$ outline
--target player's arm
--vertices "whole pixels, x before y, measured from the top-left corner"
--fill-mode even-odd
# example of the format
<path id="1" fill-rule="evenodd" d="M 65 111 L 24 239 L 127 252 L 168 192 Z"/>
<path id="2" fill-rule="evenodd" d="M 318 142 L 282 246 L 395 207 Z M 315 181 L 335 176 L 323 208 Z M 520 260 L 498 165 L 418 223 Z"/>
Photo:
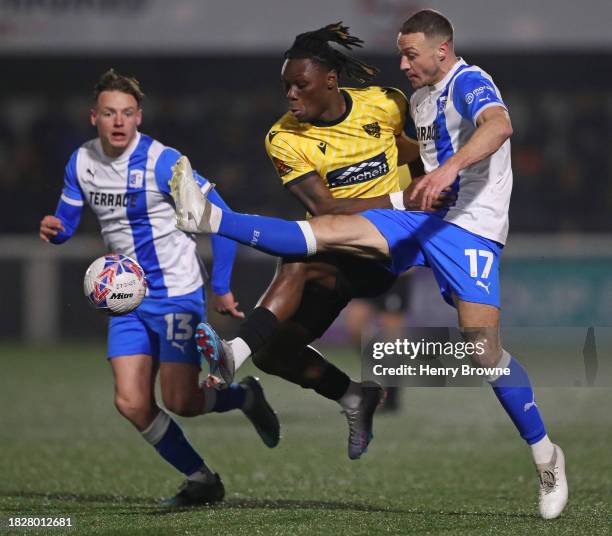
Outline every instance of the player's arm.
<path id="1" fill-rule="evenodd" d="M 386 88 L 385 93 L 387 98 L 383 102 L 389 124 L 393 128 L 398 154 L 398 166 L 407 165 L 412 179 L 410 185 L 404 192 L 404 206 L 412 210 L 420 210 L 420 199 L 413 200 L 411 194 L 416 184 L 425 173 L 424 165 L 420 156 L 420 149 L 417 139 L 416 128 L 410 112 L 408 101 L 403 92 L 395 88 Z M 442 208 L 452 205 L 456 199 L 456 195 L 446 195 L 432 208 Z"/>
<path id="2" fill-rule="evenodd" d="M 290 182 L 287 185 L 288 190 L 299 200 L 309 213 L 315 216 L 326 214 L 355 214 L 369 209 L 380 208 L 393 208 L 390 195 L 385 195 L 368 198 L 353 198 L 339 199 L 334 197 L 324 183 L 323 179 L 314 171 L 306 176 L 301 177 L 299 181 Z"/>
<path id="3" fill-rule="evenodd" d="M 420 154 L 419 145 L 417 141 L 408 137 L 403 133 L 395 136 L 396 144 L 398 151 L 398 167 L 405 164 L 409 165 L 420 159 Z"/>
<path id="4" fill-rule="evenodd" d="M 355 214 L 369 209 L 380 208 L 394 208 L 389 194 L 370 198 L 351 198 L 339 199 L 334 197 L 325 183 L 322 177 L 318 174 L 310 160 L 296 149 L 291 137 L 284 138 L 284 133 L 279 133 L 272 139 L 269 134 L 266 138 L 266 150 L 284 186 L 299 200 L 309 213 L 315 216 L 326 214 Z"/>
<path id="5" fill-rule="evenodd" d="M 84 195 L 78 183 L 76 169 L 77 150 L 71 157 L 65 169 L 64 183 L 64 187 L 61 195 L 54 215 L 47 215 L 40 221 L 39 236 L 43 241 L 55 244 L 61 244 L 70 238 L 74 233 L 79 225 L 84 203 Z"/>
<path id="6" fill-rule="evenodd" d="M 414 188 L 411 195 L 413 201 L 420 192 L 421 198 L 421 208 L 427 211 L 439 194 L 441 190 L 449 186 L 454 182 L 460 171 L 490 156 L 497 151 L 506 140 L 511 136 L 513 131 L 509 116 L 506 109 L 499 107 L 489 107 L 480 114 L 477 121 L 477 129 L 469 140 L 456 154 L 451 157 L 441 166 L 423 178 Z"/>
<path id="7" fill-rule="evenodd" d="M 412 177 L 421 177 L 424 173 L 424 169 L 420 155 L 420 150 L 417 138 L 416 128 L 410 112 L 410 108 L 406 97 L 403 92 L 396 88 L 384 88 L 385 94 L 387 98 L 383 101 L 383 106 L 386 111 L 388 123 L 393 130 L 395 137 L 398 154 L 398 167 L 406 164 L 409 168 Z"/>
<path id="8" fill-rule="evenodd" d="M 367 198 L 335 198 L 323 182 L 322 178 L 317 173 L 313 173 L 294 184 L 288 184 L 288 190 L 297 197 L 310 214 L 317 216 L 327 214 L 343 214 L 347 215 L 360 213 L 366 210 L 378 208 L 395 208 L 401 210 L 420 210 L 419 201 L 410 201 L 405 193 L 410 191 L 410 187 L 407 191 Z M 444 193 L 433 204 L 433 211 L 448 205 L 454 198 L 447 197 Z"/>
<path id="9" fill-rule="evenodd" d="M 231 288 L 231 278 L 238 244 L 234 241 L 218 235 L 210 235 L 213 260 L 211 280 L 211 287 L 213 291 L 213 307 L 216 312 L 229 315 L 235 318 L 245 318 L 244 313 L 238 310 L 239 303 L 235 300 Z M 231 210 L 216 190 L 211 190 L 208 197 L 212 202 L 224 210 L 230 212 Z M 206 180 L 196 174 L 196 179 Z"/>
<path id="10" fill-rule="evenodd" d="M 400 192 L 367 198 L 335 198 L 325 184 L 323 180 L 315 171 L 292 183 L 288 183 L 287 187 L 290 192 L 297 197 L 309 213 L 315 216 L 327 214 L 356 214 L 370 209 L 387 208 L 395 208 L 401 210 L 421 210 L 418 200 L 412 202 L 404 192 Z M 446 206 L 448 202 L 443 194 L 433 204 L 433 211 Z"/>
<path id="11" fill-rule="evenodd" d="M 455 85 L 453 100 L 454 105 L 464 119 L 472 121 L 477 128 L 464 146 L 439 167 L 424 177 L 413 189 L 411 196 L 412 201 L 420 196 L 422 209 L 426 210 L 441 191 L 452 184 L 462 170 L 489 157 L 498 150 L 513 133 L 512 125 L 505 105 L 490 81 L 478 73 L 471 73 L 459 78 Z M 477 87 L 478 94 L 476 98 L 473 91 Z"/>
<path id="12" fill-rule="evenodd" d="M 236 254 L 237 245 L 234 241 L 218 235 L 211 235 L 211 245 L 213 257 L 213 264 L 211 278 L 211 286 L 213 293 L 213 306 L 216 311 L 223 314 L 229 314 L 234 317 L 243 318 L 244 314 L 237 310 L 238 303 L 234 299 L 230 286 L 231 277 Z M 172 176 L 172 167 L 180 157 L 180 153 L 172 148 L 167 148 L 159 155 L 155 168 L 155 176 L 160 191 L 170 195 L 169 182 Z M 231 210 L 218 193 L 213 189 L 208 196 L 211 201 L 225 210 Z M 194 171 L 194 176 L 201 188 L 209 182 Z"/>
<path id="13" fill-rule="evenodd" d="M 410 173 L 413 178 L 424 175 L 424 167 L 420 155 L 420 150 L 418 142 L 414 139 L 409 137 L 404 133 L 395 136 L 398 153 L 398 166 L 407 164 L 410 170 Z"/>
<path id="14" fill-rule="evenodd" d="M 495 153 L 512 134 L 513 130 L 507 110 L 500 106 L 486 108 L 477 118 L 477 129 L 465 146 L 461 148 L 458 152 L 447 161 L 448 165 L 457 170 L 460 171 L 476 163 L 481 161 Z"/>
<path id="15" fill-rule="evenodd" d="M 335 198 L 332 194 L 322 178 L 308 161 L 295 152 L 289 142 L 279 142 L 280 134 L 274 139 L 274 143 L 270 143 L 269 138 L 266 143 L 266 149 L 283 183 L 293 195 L 297 197 L 309 213 L 315 216 L 326 214 L 356 214 L 370 209 L 387 208 L 395 208 L 403 210 L 419 210 L 417 201 L 406 206 L 404 192 L 400 192 L 367 198 Z"/>

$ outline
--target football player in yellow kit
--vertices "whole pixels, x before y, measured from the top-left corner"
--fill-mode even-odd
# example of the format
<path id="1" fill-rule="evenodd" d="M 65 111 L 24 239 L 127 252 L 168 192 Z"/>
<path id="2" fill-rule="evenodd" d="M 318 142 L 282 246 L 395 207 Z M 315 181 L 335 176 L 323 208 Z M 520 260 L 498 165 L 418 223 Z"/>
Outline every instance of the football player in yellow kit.
<path id="1" fill-rule="evenodd" d="M 274 124 L 266 136 L 266 149 L 285 187 L 300 200 L 310 215 L 358 213 L 371 208 L 419 209 L 420 201 L 416 200 L 408 207 L 409 189 L 404 193 L 400 187 L 398 165 L 414 162 L 420 153 L 417 142 L 405 135 L 407 99 L 398 89 L 375 86 L 360 88 L 339 88 L 338 78 L 341 73 L 362 83 L 370 81 L 378 70 L 329 46 L 330 40 L 348 49 L 363 43 L 339 23 L 299 35 L 286 53 L 281 75 L 290 110 Z M 382 394 L 381 386 L 353 381 L 309 344 L 322 335 L 352 298 L 377 296 L 389 289 L 397 279 L 386 266 L 375 261 L 338 254 L 300 258 L 281 258 L 274 279 L 254 310 L 241 325 L 235 338 L 230 341 L 221 340 L 209 324 L 199 324 L 196 339 L 203 355 L 227 382 L 250 355 L 261 370 L 281 377 L 339 403 L 347 417 L 349 426 L 348 454 L 351 459 L 359 458 L 372 438 L 372 418 Z M 437 206 L 447 203 L 442 195 Z"/>

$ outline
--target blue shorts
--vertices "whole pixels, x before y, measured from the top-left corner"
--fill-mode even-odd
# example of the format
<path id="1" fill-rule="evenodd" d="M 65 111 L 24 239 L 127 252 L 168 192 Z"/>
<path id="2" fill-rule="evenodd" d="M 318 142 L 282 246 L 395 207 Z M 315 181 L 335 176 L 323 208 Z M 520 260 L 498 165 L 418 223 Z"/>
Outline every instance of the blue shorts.
<path id="1" fill-rule="evenodd" d="M 390 253 L 390 268 L 395 274 L 400 274 L 412 266 L 427 266 L 432 269 L 443 297 L 448 304 L 453 305 L 453 294 L 463 301 L 479 303 L 500 307 L 499 272 L 499 259 L 503 246 L 496 242 L 482 237 L 446 221 L 434 214 L 386 209 L 374 209 L 360 214 L 373 223 L 388 242 Z"/>
<path id="2" fill-rule="evenodd" d="M 110 317 L 108 336 L 108 359 L 120 356 L 143 354 L 152 356 L 163 362 L 191 363 L 200 366 L 200 356 L 193 337 L 197 324 L 206 319 L 204 289 L 200 288 L 189 294 L 168 298 L 154 298 L 146 297 L 135 311 L 122 316 Z"/>

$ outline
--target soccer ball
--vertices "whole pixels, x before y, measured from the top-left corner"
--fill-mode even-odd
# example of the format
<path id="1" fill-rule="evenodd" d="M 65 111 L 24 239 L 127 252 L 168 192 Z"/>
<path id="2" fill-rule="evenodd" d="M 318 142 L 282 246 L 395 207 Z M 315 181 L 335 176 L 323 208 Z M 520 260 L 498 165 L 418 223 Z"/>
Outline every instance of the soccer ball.
<path id="1" fill-rule="evenodd" d="M 140 305 L 146 293 L 147 285 L 144 271 L 136 261 L 124 255 L 118 254 L 108 254 L 93 261 L 86 271 L 84 278 L 84 292 L 90 303 L 97 309 L 112 315 L 121 315 L 132 311 Z"/>

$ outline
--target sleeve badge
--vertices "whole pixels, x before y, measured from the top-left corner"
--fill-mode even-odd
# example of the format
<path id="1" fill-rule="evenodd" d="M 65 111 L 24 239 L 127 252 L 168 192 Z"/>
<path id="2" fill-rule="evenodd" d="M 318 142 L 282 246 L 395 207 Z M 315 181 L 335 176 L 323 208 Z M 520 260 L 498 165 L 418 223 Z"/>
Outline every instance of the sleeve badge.
<path id="1" fill-rule="evenodd" d="M 294 169 L 283 161 L 275 157 L 273 157 L 273 162 L 276 169 L 280 177 L 282 177 L 292 172 L 293 170 Z"/>

